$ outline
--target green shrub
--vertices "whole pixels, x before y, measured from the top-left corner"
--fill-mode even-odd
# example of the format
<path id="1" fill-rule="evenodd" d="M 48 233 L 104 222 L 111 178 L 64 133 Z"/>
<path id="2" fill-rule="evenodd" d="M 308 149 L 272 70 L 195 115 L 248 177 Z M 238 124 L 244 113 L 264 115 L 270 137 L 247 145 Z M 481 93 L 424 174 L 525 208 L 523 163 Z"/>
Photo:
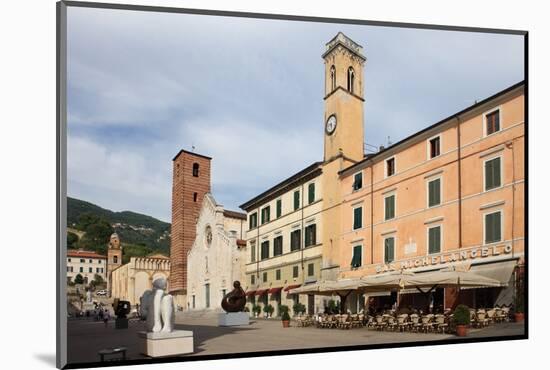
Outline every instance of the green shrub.
<path id="1" fill-rule="evenodd" d="M 270 304 L 268 304 L 264 306 L 263 311 L 268 314 L 272 314 L 274 310 L 274 307 Z"/>
<path id="2" fill-rule="evenodd" d="M 293 312 L 296 314 L 305 313 L 306 310 L 305 305 L 304 305 L 300 303 L 297 303 L 293 305 Z"/>
<path id="3" fill-rule="evenodd" d="M 278 309 L 279 313 L 281 316 L 286 313 L 288 316 L 289 308 L 287 305 L 280 305 L 278 306 L 279 310 Z"/>
<path id="4" fill-rule="evenodd" d="M 288 312 L 289 311 L 284 311 L 281 316 L 281 320 L 284 321 L 288 321 L 290 320 L 290 316 Z"/>
<path id="5" fill-rule="evenodd" d="M 470 312 L 468 306 L 461 304 L 455 308 L 453 315 L 453 318 L 454 322 L 458 325 L 469 325 L 470 323 Z"/>
<path id="6" fill-rule="evenodd" d="M 261 311 L 261 307 L 258 305 L 254 304 L 252 307 L 252 311 L 257 314 L 259 314 Z"/>

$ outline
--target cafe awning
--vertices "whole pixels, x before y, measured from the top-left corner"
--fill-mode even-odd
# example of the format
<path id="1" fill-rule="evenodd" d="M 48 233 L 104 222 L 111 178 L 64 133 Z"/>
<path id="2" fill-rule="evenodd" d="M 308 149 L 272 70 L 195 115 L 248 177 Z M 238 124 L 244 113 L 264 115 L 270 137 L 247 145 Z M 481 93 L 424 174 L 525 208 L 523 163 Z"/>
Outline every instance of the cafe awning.
<path id="1" fill-rule="evenodd" d="M 478 275 L 498 281 L 500 287 L 505 287 L 509 285 L 512 274 L 517 264 L 517 260 L 511 260 L 502 262 L 473 265 L 470 267 L 470 271 Z M 480 287 L 493 287 L 489 285 L 487 286 L 477 286 Z M 464 287 L 467 289 L 469 287 Z"/>
<path id="2" fill-rule="evenodd" d="M 300 284 L 296 284 L 294 285 L 290 285 L 284 288 L 283 290 L 286 292 L 288 292 L 290 290 L 298 288 L 302 285 Z"/>
<path id="3" fill-rule="evenodd" d="M 261 296 L 267 293 L 268 291 L 268 289 L 259 289 L 261 290 L 257 290 L 255 293 L 256 296 Z"/>
<path id="4" fill-rule="evenodd" d="M 244 294 L 247 296 L 252 296 L 254 295 L 256 291 L 254 290 L 250 291 L 249 291 Z"/>
<path id="5" fill-rule="evenodd" d="M 314 283 L 310 284 L 306 284 L 294 289 L 289 290 L 290 295 L 291 294 L 318 294 L 320 284 L 318 283 Z"/>
<path id="6" fill-rule="evenodd" d="M 279 293 L 282 289 L 282 287 L 273 287 L 275 288 L 270 288 L 268 291 L 268 293 L 273 294 Z"/>

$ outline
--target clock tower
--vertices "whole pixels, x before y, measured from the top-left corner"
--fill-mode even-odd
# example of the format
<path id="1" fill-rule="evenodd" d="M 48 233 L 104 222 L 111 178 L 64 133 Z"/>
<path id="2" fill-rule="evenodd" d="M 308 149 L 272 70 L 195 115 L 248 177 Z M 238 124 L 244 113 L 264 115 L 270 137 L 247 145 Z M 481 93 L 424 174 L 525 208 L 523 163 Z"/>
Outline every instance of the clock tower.
<path id="1" fill-rule="evenodd" d="M 363 146 L 364 135 L 363 120 L 364 87 L 363 80 L 363 67 L 366 60 L 362 53 L 364 48 L 340 32 L 326 44 L 326 52 L 322 55 L 325 65 L 325 92 L 324 96 L 325 104 L 324 123 L 325 127 L 324 134 L 324 161 L 330 161 L 342 155 L 346 160 L 357 161 L 362 160 L 364 155 Z"/>
<path id="2" fill-rule="evenodd" d="M 366 59 L 362 53 L 362 47 L 340 32 L 326 44 L 326 50 L 322 56 L 325 64 L 325 91 L 324 98 L 325 102 L 324 123 L 324 157 L 322 173 L 323 201 L 322 226 L 322 252 L 323 258 L 321 270 L 321 280 L 336 280 L 339 272 L 341 223 L 342 217 L 341 211 L 342 193 L 346 189 L 341 189 L 341 184 L 338 172 L 364 159 L 363 140 L 364 142 L 363 112 L 364 94 L 363 69 Z"/>

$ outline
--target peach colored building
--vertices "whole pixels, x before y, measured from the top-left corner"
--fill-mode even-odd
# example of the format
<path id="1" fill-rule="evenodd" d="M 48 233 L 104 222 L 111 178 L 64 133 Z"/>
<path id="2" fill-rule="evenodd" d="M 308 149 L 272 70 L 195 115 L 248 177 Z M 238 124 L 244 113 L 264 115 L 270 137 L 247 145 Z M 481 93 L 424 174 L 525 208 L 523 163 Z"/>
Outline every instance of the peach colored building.
<path id="1" fill-rule="evenodd" d="M 482 288 L 461 291 L 460 301 L 473 306 L 488 306 L 512 303 L 517 268 L 524 265 L 524 193 L 525 160 L 524 83 L 521 82 L 488 98 L 364 159 L 340 172 L 342 199 L 339 272 L 338 279 L 343 279 L 398 270 L 409 270 L 414 272 L 433 271 L 454 264 L 468 264 L 471 271 L 500 280 L 503 288 Z M 452 289 L 438 289 L 434 294 L 434 305 L 449 308 L 457 303 L 457 291 Z M 411 292 L 399 296 L 400 305 L 424 304 L 425 296 Z M 394 304 L 397 296 L 377 297 L 379 304 Z M 350 304 L 361 306 L 364 296 L 354 296 Z"/>

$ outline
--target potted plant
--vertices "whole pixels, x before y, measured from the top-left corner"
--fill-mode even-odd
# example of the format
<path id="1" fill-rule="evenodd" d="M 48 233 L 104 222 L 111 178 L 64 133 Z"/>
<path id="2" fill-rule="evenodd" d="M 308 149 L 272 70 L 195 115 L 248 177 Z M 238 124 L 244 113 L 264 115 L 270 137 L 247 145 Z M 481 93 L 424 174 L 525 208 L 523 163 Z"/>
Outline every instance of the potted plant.
<path id="1" fill-rule="evenodd" d="M 282 323 L 284 328 L 288 328 L 290 323 L 290 316 L 288 312 L 289 311 L 289 307 L 285 305 L 279 305 L 279 311 L 281 315 L 281 317 Z"/>
<path id="2" fill-rule="evenodd" d="M 252 312 L 254 313 L 254 317 L 258 317 L 261 311 L 261 307 L 258 305 L 254 304 L 252 308 Z"/>
<path id="3" fill-rule="evenodd" d="M 293 306 L 293 311 L 295 315 L 299 315 L 305 313 L 305 305 L 304 305 L 300 303 L 295 303 Z"/>
<path id="4" fill-rule="evenodd" d="M 453 313 L 453 319 L 456 325 L 456 332 L 457 336 L 466 336 L 468 332 L 468 327 L 470 323 L 470 313 L 469 308 L 465 305 L 460 304 L 456 307 Z"/>
<path id="5" fill-rule="evenodd" d="M 270 304 L 268 304 L 264 306 L 263 310 L 266 316 L 266 318 L 270 318 L 274 310 L 274 307 Z"/>

